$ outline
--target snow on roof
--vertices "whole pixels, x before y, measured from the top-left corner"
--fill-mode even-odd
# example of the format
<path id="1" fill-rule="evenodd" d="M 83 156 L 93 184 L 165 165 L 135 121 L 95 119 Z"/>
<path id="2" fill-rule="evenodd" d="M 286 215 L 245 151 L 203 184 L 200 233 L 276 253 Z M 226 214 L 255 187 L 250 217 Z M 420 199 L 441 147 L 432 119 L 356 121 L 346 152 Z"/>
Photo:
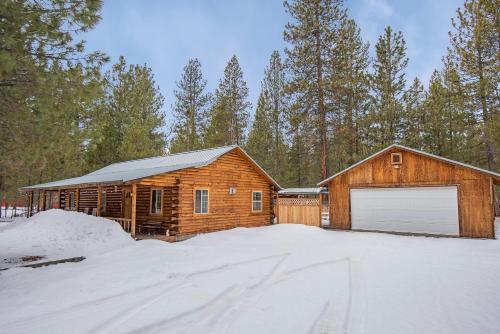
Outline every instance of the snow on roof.
<path id="1" fill-rule="evenodd" d="M 294 195 L 305 194 L 318 194 L 322 192 L 327 189 L 320 187 L 316 187 L 314 188 L 286 188 L 279 191 L 278 190 L 278 194 Z"/>
<path id="2" fill-rule="evenodd" d="M 322 181 L 318 183 L 318 186 L 322 186 L 326 185 L 329 181 L 338 176 L 358 166 L 374 157 L 379 155 L 393 148 L 397 148 L 432 158 L 463 167 L 475 170 L 475 171 L 487 174 L 499 179 L 500 179 L 500 174 L 495 172 L 484 169 L 467 164 L 449 159 L 442 157 L 429 153 L 397 144 L 393 144 L 382 150 L 377 152 L 372 155 L 345 169 Z"/>
<path id="3" fill-rule="evenodd" d="M 275 185 L 279 186 L 249 155 L 236 145 L 232 145 L 221 147 L 180 153 L 163 156 L 134 160 L 116 163 L 110 165 L 88 174 L 78 177 L 35 185 L 21 188 L 24 190 L 34 189 L 53 188 L 84 184 L 111 183 L 117 183 L 129 181 L 188 168 L 193 168 L 205 166 L 216 160 L 220 157 L 236 148 L 240 149 Z"/>

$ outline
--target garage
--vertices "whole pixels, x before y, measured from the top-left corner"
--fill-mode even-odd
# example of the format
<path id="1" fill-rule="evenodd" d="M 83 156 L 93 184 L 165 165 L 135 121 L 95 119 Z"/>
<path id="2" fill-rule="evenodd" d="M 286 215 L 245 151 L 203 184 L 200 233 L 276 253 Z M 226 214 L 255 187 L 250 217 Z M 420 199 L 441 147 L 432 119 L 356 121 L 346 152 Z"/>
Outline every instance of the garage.
<path id="1" fill-rule="evenodd" d="M 393 188 L 373 188 L 351 189 L 350 193 L 351 213 L 352 230 L 360 230 L 381 231 L 459 236 L 459 222 L 458 209 L 457 186 L 449 187 L 415 187 Z"/>
<path id="2" fill-rule="evenodd" d="M 494 223 L 495 219 L 496 191 L 500 185 L 500 174 L 481 168 L 400 145 L 394 144 L 336 173 L 317 185 L 328 188 L 329 200 L 329 229 L 373 231 L 480 238 L 495 238 Z"/>

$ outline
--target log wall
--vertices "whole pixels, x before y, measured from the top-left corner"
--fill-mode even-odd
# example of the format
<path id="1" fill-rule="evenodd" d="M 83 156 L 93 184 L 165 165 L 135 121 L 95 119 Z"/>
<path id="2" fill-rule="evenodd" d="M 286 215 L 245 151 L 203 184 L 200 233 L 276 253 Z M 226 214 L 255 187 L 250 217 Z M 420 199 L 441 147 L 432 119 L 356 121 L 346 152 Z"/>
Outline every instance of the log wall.
<path id="1" fill-rule="evenodd" d="M 458 187 L 460 236 L 467 237 L 475 237 L 494 238 L 493 183 L 493 179 L 487 175 L 473 170 L 399 148 L 395 148 L 377 156 L 346 172 L 332 179 L 328 184 L 330 200 L 330 224 L 332 228 L 341 229 L 350 229 L 350 189 L 354 187 L 362 188 L 369 187 L 401 187 L 454 185 Z M 391 163 L 391 153 L 398 153 L 402 152 L 402 163 L 399 169 L 395 168 Z"/>
<path id="2" fill-rule="evenodd" d="M 237 227 L 245 227 L 260 226 L 270 224 L 273 216 L 272 209 L 272 197 L 274 192 L 270 183 L 240 151 L 235 150 L 226 154 L 208 166 L 197 168 L 191 168 L 176 172 L 156 176 L 144 179 L 139 182 L 140 187 L 149 186 L 178 187 L 178 209 L 173 211 L 178 211 L 179 234 L 190 234 L 214 231 Z M 209 188 L 209 214 L 194 214 L 194 192 L 196 188 Z M 262 212 L 252 212 L 252 191 L 262 191 Z M 236 194 L 229 195 L 229 187 L 236 188 Z"/>
<path id="3" fill-rule="evenodd" d="M 105 191 L 106 195 L 106 201 L 105 210 L 101 212 L 101 216 L 107 217 L 122 218 L 122 203 L 124 199 L 124 193 L 125 187 L 119 186 L 103 186 L 100 190 Z"/>
<path id="4" fill-rule="evenodd" d="M 86 208 L 88 212 L 91 213 L 94 208 L 97 208 L 97 187 L 91 187 L 87 188 L 81 188 L 79 191 L 79 197 L 78 211 L 80 212 L 84 212 Z"/>

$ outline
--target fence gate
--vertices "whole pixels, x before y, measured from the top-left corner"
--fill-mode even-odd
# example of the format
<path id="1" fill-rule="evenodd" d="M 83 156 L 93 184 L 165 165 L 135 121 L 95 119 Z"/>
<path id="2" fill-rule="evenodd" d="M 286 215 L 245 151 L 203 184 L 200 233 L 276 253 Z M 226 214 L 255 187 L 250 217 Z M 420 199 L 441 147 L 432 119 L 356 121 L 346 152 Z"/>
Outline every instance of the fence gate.
<path id="1" fill-rule="evenodd" d="M 319 198 L 278 198 L 278 223 L 283 224 L 300 224 L 316 226 L 321 226 L 321 203 Z"/>

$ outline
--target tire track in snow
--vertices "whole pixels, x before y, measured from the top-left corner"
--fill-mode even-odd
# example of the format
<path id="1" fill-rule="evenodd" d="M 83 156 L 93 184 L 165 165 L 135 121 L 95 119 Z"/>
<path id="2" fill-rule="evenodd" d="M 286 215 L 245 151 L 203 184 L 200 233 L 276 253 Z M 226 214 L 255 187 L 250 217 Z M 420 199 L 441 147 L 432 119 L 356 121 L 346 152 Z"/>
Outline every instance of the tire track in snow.
<path id="1" fill-rule="evenodd" d="M 348 282 L 349 294 L 347 310 L 342 331 L 345 334 L 363 334 L 365 330 L 366 302 L 365 285 L 362 280 L 362 272 L 360 260 L 353 260 L 349 258 L 348 261 L 349 269 L 348 267 L 349 278 Z"/>
<path id="2" fill-rule="evenodd" d="M 322 334 L 335 333 L 336 324 L 334 320 L 333 311 L 333 307 L 330 300 L 324 304 L 322 309 L 320 313 L 313 323 L 313 324 L 308 333 L 311 334 L 321 333 Z"/>
<path id="3" fill-rule="evenodd" d="M 91 332 L 107 333 L 111 333 L 120 326 L 146 310 L 150 307 L 164 299 L 174 289 L 178 289 L 185 285 L 191 283 L 186 281 L 187 279 L 213 273 L 219 271 L 229 270 L 237 266 L 246 265 L 275 258 L 281 258 L 280 263 L 282 262 L 284 258 L 288 257 L 289 253 L 286 254 L 272 255 L 249 260 L 236 262 L 213 267 L 205 270 L 198 271 L 182 276 L 183 281 L 178 283 L 163 290 L 159 293 L 155 290 L 153 295 L 145 298 L 140 302 L 133 305 L 116 317 L 94 328 Z M 207 303 L 206 307 L 209 307 L 209 304 L 218 302 L 219 298 L 224 298 L 225 294 L 217 296 L 215 299 Z M 196 307 L 192 312 L 201 312 L 204 308 L 198 311 Z M 233 289 L 237 290 L 237 286 L 233 286 Z"/>
<path id="4" fill-rule="evenodd" d="M 203 331 L 206 333 L 213 333 L 217 334 L 222 333 L 226 333 L 231 324 L 230 320 L 234 319 L 233 315 L 254 302 L 260 295 L 264 294 L 267 287 L 271 286 L 274 281 L 282 275 L 282 270 L 285 262 L 291 254 L 288 254 L 282 257 L 271 270 L 256 283 L 245 288 L 240 295 L 228 304 L 224 310 L 210 319 L 208 319 L 208 330 Z"/>
<path id="5" fill-rule="evenodd" d="M 297 274 L 329 265 L 333 265 L 344 262 L 350 264 L 351 258 L 342 258 L 323 261 L 295 268 L 287 271 L 277 270 L 281 264 L 280 264 L 268 275 L 263 279 L 261 284 L 255 284 L 261 289 L 251 293 L 246 293 L 243 299 L 239 298 L 237 303 L 231 307 L 222 314 L 212 321 L 212 324 L 209 329 L 204 328 L 203 333 L 212 333 L 217 334 L 222 333 L 226 333 L 238 316 L 246 307 L 250 307 L 259 297 L 265 293 L 267 288 L 283 282 L 287 280 L 295 278 Z M 333 312 L 333 300 L 329 300 L 324 306 L 311 327 L 310 333 L 334 333 L 336 329 L 336 324 L 335 319 L 332 314 Z M 349 286 L 351 279 L 350 266 L 349 265 L 348 282 Z M 348 303 L 350 309 L 351 301 L 351 295 L 350 293 Z"/>
<path id="6" fill-rule="evenodd" d="M 134 305 L 132 309 L 138 307 L 143 304 L 148 302 L 152 297 L 157 296 L 157 290 L 163 288 L 161 293 L 165 294 L 174 289 L 179 288 L 188 283 L 186 280 L 190 278 L 197 277 L 216 272 L 228 270 L 238 266 L 259 262 L 278 257 L 282 257 L 284 254 L 276 254 L 242 261 L 238 261 L 215 266 L 205 269 L 188 273 L 173 273 L 166 276 L 166 281 L 160 281 L 155 283 L 132 288 L 112 295 L 76 304 L 63 308 L 48 312 L 43 313 L 9 322 L 2 325 L 2 330 L 7 330 L 9 327 L 14 329 L 20 326 L 25 327 L 31 323 L 35 324 L 39 321 L 48 319 L 52 317 L 60 320 L 62 316 L 66 315 L 71 316 L 72 313 L 80 313 L 82 308 L 89 307 L 91 311 L 98 306 L 102 306 L 111 301 L 122 298 L 126 299 L 150 291 L 152 292 L 145 298 L 141 298 L 141 302 Z M 106 324 L 114 322 L 116 318 L 104 323 Z M 172 282 L 171 280 L 182 280 L 179 282 Z M 101 326 L 97 326 L 96 330 L 99 330 Z"/>
<path id="7" fill-rule="evenodd" d="M 265 275 L 255 284 L 247 286 L 234 285 L 224 291 L 208 302 L 202 305 L 186 311 L 172 317 L 167 318 L 144 327 L 132 331 L 132 333 L 155 332 L 165 332 L 165 324 L 170 328 L 174 326 L 181 327 L 176 333 L 184 333 L 194 329 L 193 327 L 202 327 L 204 333 L 214 332 L 212 329 L 220 323 L 220 318 L 226 314 L 229 306 L 242 299 L 242 297 L 248 294 L 248 291 L 254 290 L 263 285 L 272 278 L 289 255 L 288 253 L 281 256 L 280 260 L 273 266 L 269 273 Z M 203 314 L 206 313 L 207 315 L 199 319 L 199 313 Z M 207 330 L 205 326 L 212 328 Z M 218 331 L 214 333 L 222 333 Z"/>
<path id="8" fill-rule="evenodd" d="M 263 277 L 260 282 L 243 290 L 240 294 L 236 296 L 234 303 L 227 305 L 221 314 L 210 315 L 201 321 L 201 332 L 218 334 L 221 333 L 227 333 L 233 323 L 236 319 L 247 307 L 251 307 L 258 299 L 262 295 L 266 293 L 266 289 L 284 281 L 295 278 L 297 274 L 310 270 L 326 266 L 350 261 L 350 258 L 344 258 L 328 260 L 303 266 L 286 271 L 282 270 L 282 265 L 286 258 L 283 258 L 271 271 L 271 272 Z M 330 300 L 320 313 L 310 330 L 313 333 L 333 333 L 336 328 L 336 324 L 335 319 L 332 315 L 333 311 L 333 301 Z M 202 326 L 207 323 L 207 318 L 211 319 L 206 326 Z M 351 276 L 349 275 L 349 281 Z"/>

